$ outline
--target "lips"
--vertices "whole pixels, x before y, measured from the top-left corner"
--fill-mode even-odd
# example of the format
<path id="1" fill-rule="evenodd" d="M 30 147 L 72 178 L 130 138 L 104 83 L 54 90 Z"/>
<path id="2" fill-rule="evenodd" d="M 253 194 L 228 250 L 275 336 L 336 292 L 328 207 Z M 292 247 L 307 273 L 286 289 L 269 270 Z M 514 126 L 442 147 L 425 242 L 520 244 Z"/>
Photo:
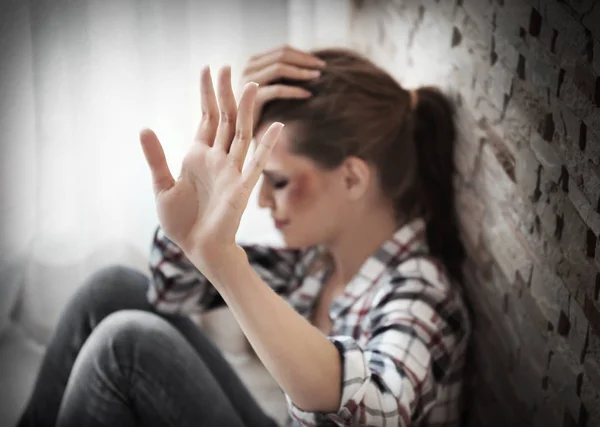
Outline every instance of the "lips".
<path id="1" fill-rule="evenodd" d="M 274 223 L 276 228 L 281 228 L 289 224 L 289 221 L 285 220 L 287 221 L 278 220 L 274 219 Z"/>

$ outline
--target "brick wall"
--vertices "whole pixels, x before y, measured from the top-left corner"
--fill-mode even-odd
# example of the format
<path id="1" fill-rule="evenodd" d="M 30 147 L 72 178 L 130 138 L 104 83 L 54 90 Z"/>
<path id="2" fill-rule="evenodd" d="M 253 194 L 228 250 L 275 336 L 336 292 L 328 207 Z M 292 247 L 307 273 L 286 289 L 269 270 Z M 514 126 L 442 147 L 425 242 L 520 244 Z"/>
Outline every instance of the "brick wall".
<path id="1" fill-rule="evenodd" d="M 371 56 L 408 87 L 433 83 L 447 90 L 457 103 L 460 140 L 455 158 L 461 175 L 457 180 L 459 206 L 464 239 L 471 257 L 466 267 L 468 279 L 467 288 L 475 315 L 473 359 L 470 365 L 477 374 L 469 406 L 469 425 L 502 426 L 600 426 L 600 4 L 598 0 L 400 0 L 392 1 L 354 1 L 350 46 Z"/>

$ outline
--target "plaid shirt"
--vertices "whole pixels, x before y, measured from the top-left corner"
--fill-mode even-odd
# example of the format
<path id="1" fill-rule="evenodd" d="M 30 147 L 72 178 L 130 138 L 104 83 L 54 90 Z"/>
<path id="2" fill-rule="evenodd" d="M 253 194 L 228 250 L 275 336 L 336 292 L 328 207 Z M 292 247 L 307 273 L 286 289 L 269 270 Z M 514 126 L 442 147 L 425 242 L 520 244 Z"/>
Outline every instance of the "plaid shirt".
<path id="1" fill-rule="evenodd" d="M 423 220 L 417 219 L 398 229 L 396 233 L 365 261 L 360 270 L 346 287 L 344 293 L 333 300 L 329 312 L 333 324 L 329 338 L 340 353 L 343 376 L 340 380 L 341 400 L 339 410 L 334 413 L 311 413 L 300 410 L 286 394 L 289 412 L 288 425 L 299 426 L 333 425 L 344 426 L 454 426 L 460 425 L 462 374 L 470 328 L 469 316 L 457 286 L 452 286 L 439 263 L 428 254 Z M 205 310 L 224 304 L 221 297 L 174 243 L 166 238 L 159 227 L 154 236 L 150 260 L 152 275 L 148 298 L 161 311 L 190 313 Z M 302 250 L 267 247 L 259 245 L 243 245 L 252 266 L 265 282 L 290 303 L 299 314 L 310 319 L 322 285 L 327 276 L 327 270 L 312 272 L 311 266 L 320 252 L 318 246 Z"/>

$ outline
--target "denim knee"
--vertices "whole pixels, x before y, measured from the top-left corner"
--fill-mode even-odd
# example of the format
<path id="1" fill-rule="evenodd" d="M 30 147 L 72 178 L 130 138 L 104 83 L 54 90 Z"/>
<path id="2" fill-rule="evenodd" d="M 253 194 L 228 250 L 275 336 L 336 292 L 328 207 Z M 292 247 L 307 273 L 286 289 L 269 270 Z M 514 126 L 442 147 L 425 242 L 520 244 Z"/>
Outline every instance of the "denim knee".
<path id="1" fill-rule="evenodd" d="M 169 323 L 158 315 L 150 312 L 139 310 L 122 310 L 108 315 L 98 326 L 94 334 L 99 336 L 101 340 L 109 340 L 115 345 L 127 344 L 143 342 L 150 337 L 155 337 L 170 333 L 172 328 Z"/>
<path id="2" fill-rule="evenodd" d="M 148 359 L 152 359 L 160 353 L 165 351 L 170 341 L 169 337 L 176 331 L 168 322 L 156 314 L 139 310 L 122 310 L 108 315 L 95 329 L 85 345 L 90 348 L 93 355 L 111 363 L 113 367 L 117 367 L 122 375 L 128 376 L 135 363 L 142 363 Z"/>

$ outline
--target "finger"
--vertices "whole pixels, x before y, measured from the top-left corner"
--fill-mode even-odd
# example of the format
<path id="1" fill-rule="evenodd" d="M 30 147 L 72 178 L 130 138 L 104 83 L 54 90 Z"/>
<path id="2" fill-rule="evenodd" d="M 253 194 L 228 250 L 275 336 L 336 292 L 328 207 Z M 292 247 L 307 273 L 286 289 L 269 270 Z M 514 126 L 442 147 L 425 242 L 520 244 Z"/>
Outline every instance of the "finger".
<path id="1" fill-rule="evenodd" d="M 168 167 L 163 149 L 155 133 L 149 129 L 145 129 L 140 132 L 140 140 L 145 157 L 150 169 L 152 177 L 154 194 L 156 198 L 160 193 L 169 189 L 174 185 L 175 181 Z"/>
<path id="2" fill-rule="evenodd" d="M 274 122 L 266 132 L 255 151 L 249 163 L 242 173 L 242 181 L 244 186 L 247 190 L 252 191 L 264 169 L 270 155 L 281 134 L 284 125 L 279 122 Z"/>
<path id="3" fill-rule="evenodd" d="M 231 68 L 227 66 L 220 69 L 218 80 L 218 103 L 220 111 L 220 119 L 215 141 L 215 146 L 219 146 L 228 152 L 235 133 L 237 110 L 236 100 L 233 91 L 231 83 Z"/>
<path id="4" fill-rule="evenodd" d="M 282 63 L 274 63 L 253 73 L 248 74 L 247 80 L 256 82 L 262 85 L 266 85 L 275 80 L 283 78 L 294 80 L 310 80 L 320 76 L 320 71 L 308 69 Z"/>
<path id="5" fill-rule="evenodd" d="M 293 86 L 276 84 L 277 85 L 268 85 L 260 87 L 259 88 L 256 101 L 257 105 L 263 105 L 273 99 L 304 99 L 312 96 L 311 92 L 303 88 L 297 86 Z"/>
<path id="6" fill-rule="evenodd" d="M 210 68 L 207 66 L 202 69 L 200 81 L 201 107 L 202 116 L 200 122 L 196 135 L 196 141 L 212 146 L 214 142 L 218 124 L 219 117 L 218 106 L 211 78 Z"/>
<path id="7" fill-rule="evenodd" d="M 236 125 L 235 136 L 231 145 L 230 154 L 232 160 L 238 168 L 241 171 L 248 149 L 250 142 L 252 138 L 255 102 L 258 89 L 258 85 L 254 81 L 246 84 L 240 100 Z"/>
<path id="8" fill-rule="evenodd" d="M 251 58 L 251 59 L 245 69 L 245 74 L 251 74 L 272 64 L 279 62 L 297 66 L 301 68 L 322 68 L 326 65 L 325 61 L 310 53 L 288 47 L 286 48 L 281 48 L 264 53 L 266 54 Z"/>

